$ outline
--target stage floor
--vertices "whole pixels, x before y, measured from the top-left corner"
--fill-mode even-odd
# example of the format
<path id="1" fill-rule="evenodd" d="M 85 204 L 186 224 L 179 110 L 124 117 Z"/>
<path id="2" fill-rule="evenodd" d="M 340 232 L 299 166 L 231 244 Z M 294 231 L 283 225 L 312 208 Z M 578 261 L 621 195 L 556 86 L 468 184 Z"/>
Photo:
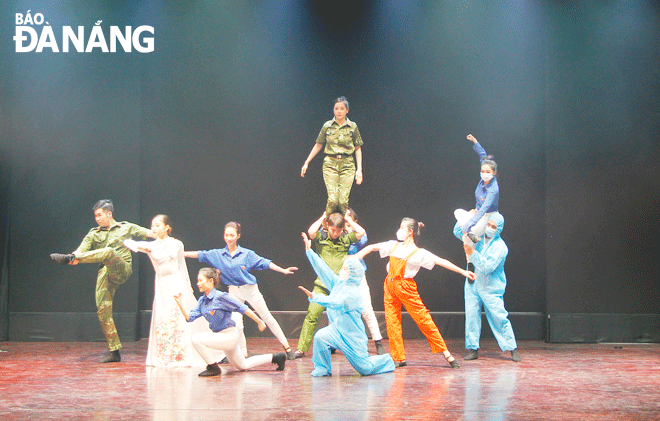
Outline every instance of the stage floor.
<path id="1" fill-rule="evenodd" d="M 311 356 L 289 362 L 282 373 L 269 364 L 243 373 L 224 365 L 222 377 L 201 378 L 196 375 L 204 368 L 154 368 L 144 366 L 147 339 L 138 342 L 124 343 L 121 363 L 101 364 L 96 361 L 107 351 L 103 343 L 0 342 L 0 420 L 11 420 L 365 420 L 651 420 L 660 419 L 660 344 L 549 344 L 538 341 L 520 341 L 521 363 L 511 362 L 509 353 L 501 353 L 494 340 L 483 341 L 479 360 L 463 361 L 463 340 L 448 340 L 448 347 L 461 363 L 461 369 L 451 370 L 440 354 L 431 354 L 425 340 L 406 340 L 408 366 L 391 373 L 361 378 L 339 352 L 333 356 L 333 377 L 311 378 L 312 363 Z M 280 352 L 276 339 L 248 339 L 249 354 Z"/>

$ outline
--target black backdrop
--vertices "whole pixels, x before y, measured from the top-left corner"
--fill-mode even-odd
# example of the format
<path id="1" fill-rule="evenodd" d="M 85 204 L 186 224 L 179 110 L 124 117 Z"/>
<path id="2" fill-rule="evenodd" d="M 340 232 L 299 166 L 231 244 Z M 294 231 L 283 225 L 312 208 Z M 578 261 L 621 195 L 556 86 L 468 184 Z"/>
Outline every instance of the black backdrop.
<path id="1" fill-rule="evenodd" d="M 660 49 L 660 11 L 653 2 L 509 2 L 502 4 L 440 2 L 430 5 L 399 1 L 339 2 L 142 2 L 79 4 L 78 2 L 3 2 L 1 78 L 2 194 L 2 250 L 8 276 L 3 276 L 3 327 L 6 337 L 8 314 L 40 312 L 94 312 L 94 267 L 56 267 L 47 255 L 74 250 L 93 222 L 91 205 L 102 197 L 115 201 L 115 217 L 149 226 L 153 214 L 168 213 L 174 221 L 174 234 L 191 250 L 221 247 L 223 223 L 234 219 L 244 225 L 240 243 L 279 264 L 300 266 L 299 273 L 288 278 L 271 271 L 256 274 L 271 310 L 305 310 L 307 299 L 295 286 L 311 284 L 313 276 L 302 251 L 300 233 L 322 213 L 326 196 L 317 156 L 304 179 L 298 174 L 323 122 L 332 117 L 332 99 L 343 94 L 352 102 L 348 117 L 358 123 L 364 142 L 364 184 L 354 187 L 350 199 L 372 241 L 392 239 L 402 217 L 411 216 L 426 223 L 420 245 L 460 265 L 464 260 L 460 243 L 451 235 L 454 208 L 472 208 L 479 166 L 466 134 L 473 133 L 499 162 L 500 209 L 507 220 L 503 236 L 508 244 L 506 309 L 515 312 L 660 314 L 659 248 L 660 92 L 657 60 Z M 58 35 L 63 25 L 91 27 L 98 19 L 108 26 L 151 25 L 156 29 L 154 53 L 16 53 L 13 42 L 15 13 L 43 12 Z M 462 278 L 441 268 L 417 275 L 421 295 L 431 311 L 463 311 Z M 134 312 L 151 308 L 154 270 L 142 255 L 131 280 L 119 290 L 114 304 L 117 312 Z M 380 310 L 385 262 L 372 255 L 366 259 L 375 310 Z M 200 264 L 188 261 L 193 276 Z"/>

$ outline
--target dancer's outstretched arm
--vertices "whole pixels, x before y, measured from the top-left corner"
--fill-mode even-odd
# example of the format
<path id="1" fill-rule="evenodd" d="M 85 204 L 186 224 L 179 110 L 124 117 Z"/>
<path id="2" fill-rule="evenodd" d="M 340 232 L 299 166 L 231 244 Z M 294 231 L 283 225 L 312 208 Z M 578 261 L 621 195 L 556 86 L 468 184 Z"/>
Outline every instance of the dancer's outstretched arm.
<path id="1" fill-rule="evenodd" d="M 380 249 L 380 244 L 372 244 L 367 246 L 360 251 L 351 257 L 354 257 L 359 260 L 363 260 L 365 256 L 374 251 L 379 251 Z"/>
<path id="2" fill-rule="evenodd" d="M 445 259 L 436 256 L 433 262 L 437 265 L 460 274 L 472 280 L 476 279 L 476 275 L 473 272 L 465 270 L 455 265 L 449 261 Z"/>
<path id="3" fill-rule="evenodd" d="M 299 268 L 295 267 L 289 267 L 285 269 L 279 266 L 272 262 L 269 265 L 269 269 L 279 272 L 283 274 L 288 275 L 294 274 L 297 269 Z"/>

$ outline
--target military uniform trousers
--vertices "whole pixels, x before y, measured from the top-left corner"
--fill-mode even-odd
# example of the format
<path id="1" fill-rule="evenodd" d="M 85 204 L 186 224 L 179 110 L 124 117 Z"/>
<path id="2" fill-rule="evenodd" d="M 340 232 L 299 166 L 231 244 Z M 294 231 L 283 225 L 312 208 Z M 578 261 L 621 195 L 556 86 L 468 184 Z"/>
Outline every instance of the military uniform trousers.
<path id="1" fill-rule="evenodd" d="M 335 212 L 341 212 L 343 215 L 348 207 L 349 197 L 356 171 L 355 164 L 353 156 L 343 156 L 339 159 L 334 155 L 326 155 L 323 162 L 322 172 L 328 195 L 326 209 L 326 214 L 329 215 Z"/>
<path id="2" fill-rule="evenodd" d="M 113 303 L 113 299 L 117 288 L 128 280 L 132 273 L 132 268 L 131 263 L 127 262 L 119 255 L 115 249 L 108 247 L 103 248 L 82 253 L 75 257 L 82 263 L 101 263 L 98 273 L 95 293 L 98 318 L 110 351 L 118 350 L 122 347 L 114 322 L 112 313 Z"/>

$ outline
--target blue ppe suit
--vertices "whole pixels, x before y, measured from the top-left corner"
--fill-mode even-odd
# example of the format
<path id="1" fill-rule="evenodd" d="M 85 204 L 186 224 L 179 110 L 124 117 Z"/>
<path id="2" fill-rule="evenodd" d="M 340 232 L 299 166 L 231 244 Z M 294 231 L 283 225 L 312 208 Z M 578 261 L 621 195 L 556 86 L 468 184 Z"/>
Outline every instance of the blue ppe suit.
<path id="1" fill-rule="evenodd" d="M 508 252 L 508 248 L 500 236 L 504 225 L 504 217 L 497 212 L 488 219 L 498 224 L 496 232 L 490 240 L 484 236 L 480 242 L 475 245 L 475 250 L 470 257 L 475 268 L 476 280 L 471 284 L 466 280 L 464 289 L 466 322 L 465 323 L 465 349 L 474 350 L 479 349 L 479 341 L 481 330 L 481 308 L 483 304 L 487 320 L 496 339 L 502 351 L 510 351 L 517 348 L 515 337 L 507 312 L 504 307 L 503 297 L 506 286 L 506 278 L 504 270 L 504 265 Z M 463 234 L 461 226 L 457 223 L 454 227 L 453 232 L 456 237 L 462 241 Z"/>
<path id="2" fill-rule="evenodd" d="M 343 264 L 349 267 L 349 278 L 342 281 L 313 250 L 307 250 L 306 254 L 312 266 L 319 278 L 326 286 L 330 292 L 328 296 L 321 294 L 314 294 L 309 300 L 327 308 L 329 325 L 317 331 L 313 341 L 313 359 L 314 369 L 310 375 L 317 377 L 322 376 L 328 376 L 332 375 L 331 358 L 331 348 L 338 349 L 344 354 L 352 366 L 362 375 L 369 375 L 390 372 L 395 369 L 394 362 L 389 354 L 369 356 L 367 345 L 368 341 L 361 315 L 362 311 L 362 301 L 359 285 L 364 275 L 364 269 L 362 265 L 356 258 L 348 257 Z"/>

